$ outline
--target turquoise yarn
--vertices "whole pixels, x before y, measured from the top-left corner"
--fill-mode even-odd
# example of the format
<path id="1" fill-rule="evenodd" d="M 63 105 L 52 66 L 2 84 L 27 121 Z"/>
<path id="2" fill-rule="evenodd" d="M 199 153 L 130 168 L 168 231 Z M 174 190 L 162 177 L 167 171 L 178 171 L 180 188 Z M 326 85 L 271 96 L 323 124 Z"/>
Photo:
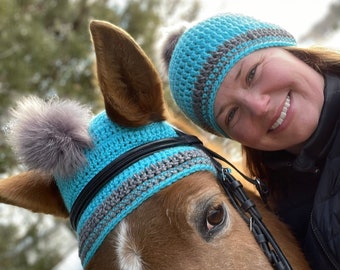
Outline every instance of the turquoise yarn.
<path id="1" fill-rule="evenodd" d="M 269 47 L 277 47 L 292 46 L 296 45 L 296 41 L 292 35 L 277 25 L 259 21 L 251 17 L 237 14 L 221 14 L 210 18 L 195 25 L 184 32 L 175 47 L 169 65 L 169 82 L 172 95 L 176 103 L 189 119 L 202 128 L 212 133 L 228 137 L 215 121 L 214 112 L 214 104 L 217 92 L 226 75 L 237 62 L 254 51 Z"/>
<path id="2" fill-rule="evenodd" d="M 116 226 L 122 220 L 135 209 L 154 194 L 175 182 L 197 171 L 209 171 L 217 176 L 217 171 L 210 157 L 206 155 L 203 151 L 191 146 L 179 146 L 159 151 L 136 162 L 119 174 L 101 189 L 84 211 L 80 219 L 76 230 L 79 244 L 79 256 L 85 268 L 106 237 Z M 91 121 L 89 131 L 92 141 L 93 147 L 84 151 L 88 163 L 68 179 L 56 178 L 57 185 L 63 197 L 66 207 L 70 211 L 75 201 L 82 190 L 91 180 L 94 176 L 119 156 L 136 147 L 156 140 L 178 136 L 174 128 L 166 122 L 156 122 L 143 127 L 133 128 L 122 127 L 114 123 L 107 117 L 106 113 L 102 112 Z"/>

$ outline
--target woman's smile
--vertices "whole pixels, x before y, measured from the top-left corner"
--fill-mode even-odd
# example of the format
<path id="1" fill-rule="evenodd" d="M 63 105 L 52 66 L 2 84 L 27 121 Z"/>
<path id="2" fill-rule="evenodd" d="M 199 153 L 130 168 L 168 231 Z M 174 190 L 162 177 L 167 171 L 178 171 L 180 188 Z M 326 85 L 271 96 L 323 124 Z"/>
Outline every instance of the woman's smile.
<path id="1" fill-rule="evenodd" d="M 287 96 L 282 109 L 279 116 L 275 122 L 274 123 L 269 130 L 271 132 L 275 130 L 280 126 L 281 126 L 285 119 L 286 119 L 287 113 L 290 107 L 290 95 L 287 95 Z"/>

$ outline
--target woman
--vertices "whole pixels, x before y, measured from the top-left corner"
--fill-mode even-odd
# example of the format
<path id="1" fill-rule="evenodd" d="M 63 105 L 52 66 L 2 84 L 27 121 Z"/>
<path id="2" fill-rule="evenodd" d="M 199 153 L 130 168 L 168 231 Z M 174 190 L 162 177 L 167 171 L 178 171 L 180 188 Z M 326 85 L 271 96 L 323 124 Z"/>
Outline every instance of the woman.
<path id="1" fill-rule="evenodd" d="M 340 54 L 320 48 L 297 48 L 295 38 L 279 26 L 257 20 L 247 16 L 232 14 L 222 14 L 208 19 L 169 37 L 163 51 L 163 58 L 167 62 L 170 87 L 173 97 L 180 108 L 193 122 L 209 132 L 235 140 L 242 144 L 250 173 L 266 183 L 270 191 L 269 203 L 282 220 L 289 224 L 299 240 L 308 259 L 314 269 L 340 269 L 340 139 L 338 123 L 340 114 Z"/>

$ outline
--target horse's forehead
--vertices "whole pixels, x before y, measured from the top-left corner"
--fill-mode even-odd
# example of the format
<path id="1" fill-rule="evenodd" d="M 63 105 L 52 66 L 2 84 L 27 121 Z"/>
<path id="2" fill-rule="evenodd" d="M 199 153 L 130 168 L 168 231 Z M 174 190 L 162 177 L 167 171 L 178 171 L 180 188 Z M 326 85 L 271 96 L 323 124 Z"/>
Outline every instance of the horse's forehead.
<path id="1" fill-rule="evenodd" d="M 208 173 L 195 173 L 177 182 L 151 197 L 124 219 L 116 228 L 100 250 L 101 256 L 96 258 L 96 262 L 107 269 L 106 263 L 114 264 L 118 270 L 130 269 L 134 270 L 155 269 L 169 270 L 174 269 L 184 269 L 188 270 L 197 269 L 250 269 L 245 266 L 253 265 L 257 267 L 265 266 L 261 269 L 270 269 L 267 259 L 257 245 L 254 239 L 250 238 L 249 229 L 235 210 L 229 204 L 228 200 L 220 188 L 212 174 Z M 227 207 L 227 217 L 234 221 L 227 223 L 211 241 L 207 241 L 198 230 L 198 226 L 204 226 L 207 208 L 220 202 Z M 107 254 L 116 254 L 115 259 Z M 241 245 L 244 251 L 237 251 Z"/>
<path id="2" fill-rule="evenodd" d="M 165 254 L 167 258 L 171 258 L 171 265 L 178 263 L 184 264 L 192 260 L 182 258 L 180 263 L 174 261 L 181 257 L 175 254 L 187 254 L 188 250 L 195 249 L 195 253 L 206 252 L 209 247 L 202 246 L 202 240 L 195 231 L 192 216 L 198 204 L 207 198 L 211 198 L 214 194 L 221 199 L 226 199 L 220 191 L 218 184 L 215 185 L 216 181 L 212 174 L 208 173 L 198 173 L 191 175 L 163 190 L 145 202 L 123 221 L 119 225 L 116 229 L 116 251 L 121 269 L 144 269 L 143 266 L 152 264 L 159 265 L 160 262 L 166 263 L 166 259 L 154 258 L 155 256 L 160 257 Z"/>
<path id="3" fill-rule="evenodd" d="M 116 229 L 117 233 L 117 237 L 116 250 L 118 261 L 119 269 L 124 270 L 143 270 L 143 262 L 141 254 L 141 248 L 137 244 L 132 236 L 130 232 L 130 227 L 127 221 L 123 220 Z"/>

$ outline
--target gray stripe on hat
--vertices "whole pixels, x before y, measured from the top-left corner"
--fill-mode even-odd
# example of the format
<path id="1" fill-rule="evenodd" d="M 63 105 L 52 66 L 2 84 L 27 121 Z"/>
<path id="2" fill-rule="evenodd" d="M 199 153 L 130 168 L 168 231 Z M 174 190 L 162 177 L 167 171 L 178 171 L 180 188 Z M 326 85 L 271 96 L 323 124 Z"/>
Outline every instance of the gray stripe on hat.
<path id="1" fill-rule="evenodd" d="M 230 64 L 231 59 L 235 56 L 236 52 L 228 55 L 228 52 L 236 49 L 239 47 L 237 54 L 241 53 L 247 49 L 247 47 L 253 47 L 254 45 L 241 46 L 251 41 L 255 41 L 256 39 L 272 37 L 273 38 L 279 37 L 281 42 L 283 37 L 291 40 L 295 38 L 292 35 L 283 29 L 271 29 L 266 28 L 264 29 L 256 29 L 238 36 L 225 42 L 217 48 L 217 50 L 211 53 L 211 55 L 204 64 L 198 76 L 197 76 L 192 94 L 193 104 L 193 109 L 198 121 L 199 121 L 201 127 L 213 133 L 216 133 L 213 126 L 204 118 L 208 116 L 208 99 L 210 98 L 213 91 L 218 91 L 212 88 L 224 68 Z"/>

